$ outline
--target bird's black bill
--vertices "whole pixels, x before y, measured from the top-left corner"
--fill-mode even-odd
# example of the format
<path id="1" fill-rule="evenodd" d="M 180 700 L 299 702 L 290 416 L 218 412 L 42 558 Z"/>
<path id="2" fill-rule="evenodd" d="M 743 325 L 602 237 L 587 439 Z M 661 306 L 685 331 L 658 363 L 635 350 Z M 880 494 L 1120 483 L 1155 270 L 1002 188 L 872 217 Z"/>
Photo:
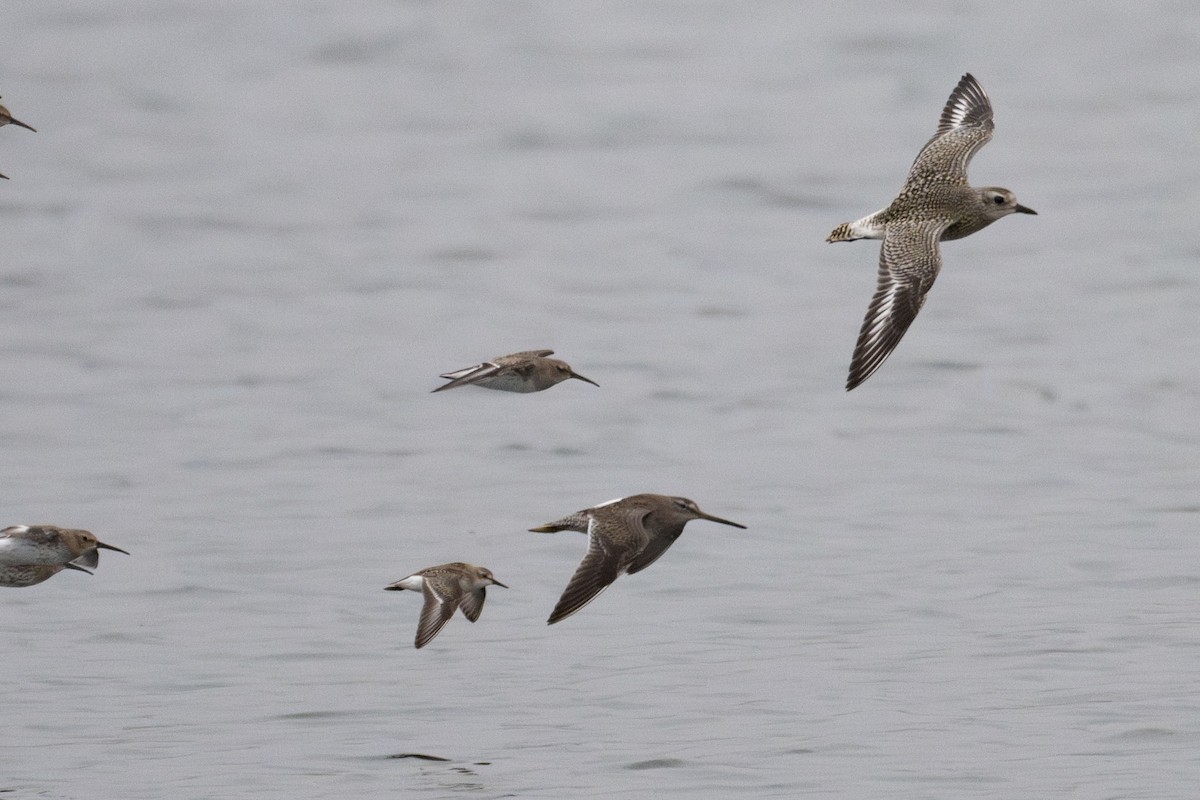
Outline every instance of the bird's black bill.
<path id="1" fill-rule="evenodd" d="M 1014 208 L 1015 212 L 1028 214 L 1033 215 L 1037 215 L 1036 211 L 1028 207 L 1018 204 Z"/>
<path id="2" fill-rule="evenodd" d="M 706 514 L 701 514 L 699 518 L 705 520 L 714 522 L 742 529 L 746 529 L 746 526 L 729 520 Z"/>
<path id="3" fill-rule="evenodd" d="M 121 548 L 106 544 L 102 542 L 97 541 L 96 544 L 97 547 L 123 553 L 128 555 L 129 553 Z"/>

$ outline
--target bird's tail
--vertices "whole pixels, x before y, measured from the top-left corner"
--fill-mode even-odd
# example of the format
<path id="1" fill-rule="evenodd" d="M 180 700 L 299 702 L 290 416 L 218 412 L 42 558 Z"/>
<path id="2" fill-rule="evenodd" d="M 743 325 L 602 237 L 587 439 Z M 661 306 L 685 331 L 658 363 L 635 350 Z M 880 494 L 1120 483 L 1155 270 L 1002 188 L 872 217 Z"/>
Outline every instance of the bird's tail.
<path id="1" fill-rule="evenodd" d="M 841 224 L 834 229 L 827 239 L 827 243 L 832 243 L 848 241 L 852 241 L 860 237 L 853 234 L 852 227 L 853 223 L 847 222 Z"/>

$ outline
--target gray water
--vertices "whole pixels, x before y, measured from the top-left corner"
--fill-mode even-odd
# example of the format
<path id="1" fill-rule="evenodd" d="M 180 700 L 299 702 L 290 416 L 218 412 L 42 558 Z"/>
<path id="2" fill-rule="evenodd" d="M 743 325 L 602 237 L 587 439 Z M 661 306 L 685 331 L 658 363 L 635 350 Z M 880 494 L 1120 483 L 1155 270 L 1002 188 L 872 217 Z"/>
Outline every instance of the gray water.
<path id="1" fill-rule="evenodd" d="M 1139 3 L 866 3 L 108 2 L 8 4 L 0 28 L 1 101 L 39 132 L 0 129 L 0 365 L 1 522 L 84 526 L 133 555 L 106 553 L 94 578 L 73 572 L 1 596 L 0 787 L 5 797 L 92 798 L 522 797 L 1193 798 L 1200 778 L 1198 435 L 1200 6 L 1190 2 Z M 878 244 L 825 245 L 829 230 L 889 202 L 962 71 L 979 77 L 996 106 L 997 137 L 972 163 L 973 183 L 1007 185 L 1040 216 L 1012 218 L 944 249 L 946 266 L 921 316 L 886 366 L 853 394 L 841 385 L 875 280 Z M 527 534 L 526 528 L 610 498 L 644 491 L 683 494 L 748 531 L 697 522 L 652 570 L 624 578 L 580 614 L 550 628 L 543 622 L 585 549 L 584 536 Z M 512 589 L 493 589 L 478 624 L 456 617 L 426 650 L 411 648 L 421 598 L 381 588 L 421 567 L 456 559 L 488 565 Z M 463 389 L 431 396 L 439 372 L 531 347 L 551 347 L 602 388 L 574 381 L 532 396 Z"/>

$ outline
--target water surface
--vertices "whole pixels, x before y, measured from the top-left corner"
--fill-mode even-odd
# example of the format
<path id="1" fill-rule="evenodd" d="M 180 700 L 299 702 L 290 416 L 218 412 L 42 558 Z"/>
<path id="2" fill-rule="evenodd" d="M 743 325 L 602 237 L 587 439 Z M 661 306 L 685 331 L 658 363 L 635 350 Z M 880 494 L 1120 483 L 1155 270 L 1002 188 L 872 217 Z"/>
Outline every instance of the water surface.
<path id="1" fill-rule="evenodd" d="M 1200 778 L 1200 694 L 1196 689 L 1198 399 L 1195 121 L 1200 113 L 1200 11 L 1190 3 L 910 5 L 903 14 L 867 3 L 147 3 L 118 1 L 14 6 L 0 35 L 4 103 L 39 132 L 0 129 L 0 185 L 3 522 L 85 526 L 133 555 L 105 554 L 95 578 L 73 573 L 4 596 L 1 785 L 13 797 L 489 797 L 1188 798 Z M 853 394 L 840 388 L 877 269 L 876 244 L 825 245 L 829 230 L 890 200 L 960 74 L 972 70 L 996 105 L 997 137 L 971 165 L 975 183 L 1007 185 L 1037 211 L 944 247 L 946 267 L 921 316 L 886 366 Z M 543 623 L 586 546 L 579 534 L 533 535 L 525 529 L 602 500 L 644 491 L 684 494 L 749 531 L 695 522 L 666 557 L 555 627 Z M 411 648 L 420 598 L 381 588 L 420 567 L 460 559 L 488 565 L 511 590 L 494 590 L 477 625 L 457 618 L 422 652 Z M 431 396 L 439 372 L 531 347 L 552 347 L 602 388 L 572 382 L 529 397 L 470 389 Z"/>

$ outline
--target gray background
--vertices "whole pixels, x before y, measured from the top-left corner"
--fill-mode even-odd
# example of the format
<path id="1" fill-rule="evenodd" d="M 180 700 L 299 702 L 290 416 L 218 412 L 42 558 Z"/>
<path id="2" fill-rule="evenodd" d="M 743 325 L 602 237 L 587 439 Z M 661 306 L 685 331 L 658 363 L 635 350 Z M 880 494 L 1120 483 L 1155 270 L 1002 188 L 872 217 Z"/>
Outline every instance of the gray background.
<path id="1" fill-rule="evenodd" d="M 0 522 L 85 526 L 133 555 L 105 553 L 95 578 L 69 572 L 35 588 L 3 590 L 0 787 L 16 798 L 446 797 L 1192 798 L 1200 776 L 1197 497 L 1197 159 L 1200 5 L 1063 3 L 523 2 L 109 2 L 9 4 L 0 31 L 1 102 L 40 132 L 0 129 L 0 366 Z M 825 245 L 827 232 L 890 201 L 960 74 L 970 70 L 996 105 L 997 137 L 971 165 L 974 183 L 1006 185 L 1041 215 L 1014 218 L 944 248 L 946 267 L 920 318 L 884 368 L 851 395 L 841 385 L 875 279 L 878 244 Z M 524 529 L 612 497 L 645 491 L 682 494 L 749 531 L 698 522 L 652 570 L 623 579 L 580 614 L 550 629 L 543 621 L 586 547 L 580 534 L 532 535 Z M 511 590 L 494 589 L 477 625 L 457 617 L 425 651 L 411 648 L 421 598 L 381 588 L 423 566 L 461 559 L 488 565 Z M 551 347 L 602 388 L 572 382 L 529 397 L 470 389 L 430 396 L 438 373 L 529 347 Z M 450 762 L 388 759 L 416 751 Z"/>

